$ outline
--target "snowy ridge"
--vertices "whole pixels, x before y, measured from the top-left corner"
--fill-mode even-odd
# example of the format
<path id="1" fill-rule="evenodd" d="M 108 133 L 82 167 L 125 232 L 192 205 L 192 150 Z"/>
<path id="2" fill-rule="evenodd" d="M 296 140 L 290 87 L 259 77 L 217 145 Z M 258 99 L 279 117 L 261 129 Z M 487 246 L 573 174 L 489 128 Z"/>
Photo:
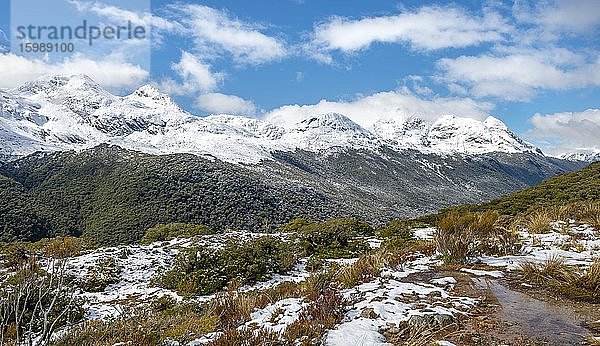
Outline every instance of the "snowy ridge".
<path id="1" fill-rule="evenodd" d="M 85 75 L 69 76 L 45 76 L 13 90 L 0 91 L 0 159 L 17 158 L 38 151 L 82 150 L 103 143 L 115 144 L 125 148 L 154 154 L 185 153 L 215 157 L 224 161 L 236 163 L 255 163 L 271 159 L 273 150 L 292 151 L 299 149 L 319 152 L 346 147 L 371 150 L 387 147 L 397 150 L 412 149 L 433 154 L 479 154 L 491 152 L 520 153 L 525 152 L 541 153 L 538 149 L 517 137 L 500 120 L 490 117 L 484 121 L 447 115 L 432 123 L 418 118 L 378 120 L 367 130 L 343 115 L 335 113 L 317 114 L 289 126 L 279 126 L 264 120 L 224 114 L 198 117 L 183 110 L 168 96 L 149 84 L 122 98 L 111 94 Z"/>
<path id="2" fill-rule="evenodd" d="M 600 149 L 586 149 L 571 153 L 567 153 L 559 156 L 560 158 L 571 161 L 575 161 L 592 162 L 600 161 Z"/>

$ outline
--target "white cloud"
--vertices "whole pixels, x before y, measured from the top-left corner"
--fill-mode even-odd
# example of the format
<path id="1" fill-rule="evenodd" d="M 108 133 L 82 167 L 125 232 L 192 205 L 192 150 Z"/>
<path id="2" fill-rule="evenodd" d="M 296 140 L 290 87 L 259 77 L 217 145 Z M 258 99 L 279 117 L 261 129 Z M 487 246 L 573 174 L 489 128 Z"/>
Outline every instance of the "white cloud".
<path id="1" fill-rule="evenodd" d="M 224 78 L 224 74 L 212 72 L 210 65 L 204 63 L 198 58 L 186 51 L 182 51 L 182 55 L 180 61 L 171 65 L 172 70 L 181 78 L 182 82 L 179 83 L 172 79 L 167 79 L 161 82 L 161 87 L 165 92 L 177 95 L 181 95 L 200 92 L 205 93 L 216 90 Z"/>
<path id="2" fill-rule="evenodd" d="M 555 90 L 561 90 L 600 85 L 600 56 L 595 56 L 587 59 L 583 56 L 574 54 L 566 50 L 549 48 L 544 50 L 525 50 L 521 52 L 516 51 L 505 55 L 493 55 L 487 54 L 476 56 L 461 56 L 457 58 L 445 58 L 438 61 L 438 67 L 443 75 L 442 80 L 451 85 L 462 87 L 469 92 L 478 97 L 492 96 L 510 100 L 517 100 L 522 101 L 531 99 L 537 91 L 546 89 Z"/>
<path id="3" fill-rule="evenodd" d="M 315 26 L 311 47 L 316 51 L 318 59 L 326 62 L 330 59 L 322 51 L 328 51 L 339 50 L 345 53 L 350 53 L 365 49 L 374 43 L 409 43 L 414 49 L 431 50 L 471 46 L 486 42 L 496 42 L 504 40 L 504 34 L 512 29 L 501 16 L 487 11 L 482 17 L 475 17 L 456 7 L 422 7 L 415 12 L 406 12 L 392 16 L 369 17 L 357 20 L 353 20 L 340 17 L 334 17 L 327 22 Z"/>
<path id="4" fill-rule="evenodd" d="M 259 64 L 285 57 L 287 53 L 284 42 L 277 38 L 266 35 L 260 31 L 261 27 L 257 25 L 244 22 L 231 16 L 227 13 L 207 6 L 187 4 L 181 5 L 171 6 L 182 15 L 181 21 L 187 29 L 186 33 L 192 37 L 195 43 L 196 53 L 208 56 L 219 55 L 223 52 L 229 52 L 237 63 Z"/>
<path id="5" fill-rule="evenodd" d="M 88 12 L 118 23 L 118 25 L 123 25 L 130 21 L 133 25 L 145 27 L 146 31 L 147 37 L 151 38 L 154 43 L 159 45 L 163 43 L 163 32 L 176 33 L 185 33 L 185 28 L 179 22 L 152 14 L 149 10 L 145 11 L 137 11 L 125 9 L 115 6 L 105 4 L 101 2 L 94 1 L 68 0 L 80 12 Z M 120 41 L 121 44 L 129 41 Z"/>
<path id="6" fill-rule="evenodd" d="M 590 109 L 580 112 L 566 112 L 542 115 L 543 114 L 536 114 L 528 121 L 534 126 L 526 134 L 527 137 L 540 143 L 540 145 L 548 151 L 555 154 L 562 153 L 571 152 L 582 149 L 600 148 L 600 109 Z"/>
<path id="7" fill-rule="evenodd" d="M 221 113 L 226 114 L 253 115 L 256 111 L 255 105 L 250 101 L 234 95 L 228 95 L 220 93 L 209 93 L 198 96 L 195 105 L 198 109 L 211 113 L 217 114 Z"/>
<path id="8" fill-rule="evenodd" d="M 0 54 L 0 87 L 7 88 L 15 87 L 46 74 L 59 74 L 63 75 L 84 74 L 89 76 L 104 87 L 115 90 L 133 88 L 138 86 L 149 77 L 149 72 L 138 66 L 125 62 L 114 56 L 109 56 L 102 59 L 96 59 L 92 60 L 81 55 L 76 55 L 70 58 L 67 58 L 60 62 L 50 63 L 43 60 L 34 59 L 30 59 L 12 54 Z"/>
<path id="9" fill-rule="evenodd" d="M 452 114 L 459 116 L 483 119 L 488 116 L 488 111 L 492 109 L 492 104 L 477 102 L 468 98 L 442 98 L 436 97 L 428 99 L 421 98 L 406 92 L 391 91 L 381 92 L 367 96 L 361 96 L 351 101 L 331 101 L 323 100 L 316 104 L 310 105 L 287 105 L 273 110 L 265 115 L 266 119 L 275 123 L 286 126 L 299 122 L 307 117 L 322 113 L 337 112 L 345 115 L 363 127 L 370 127 L 377 119 L 406 119 L 413 116 L 418 116 L 430 120 L 434 120 L 443 115 Z"/>
<path id="10" fill-rule="evenodd" d="M 181 25 L 175 21 L 171 21 L 161 17 L 152 15 L 149 11 L 133 11 L 95 1 L 94 2 L 74 0 L 69 1 L 76 7 L 79 12 L 91 12 L 103 17 L 113 20 L 125 23 L 130 20 L 133 25 L 138 25 L 147 27 L 151 26 L 159 30 L 172 31 L 182 30 Z"/>
<path id="11" fill-rule="evenodd" d="M 163 43 L 162 33 L 168 32 L 193 41 L 196 55 L 201 55 L 205 58 L 215 58 L 229 52 L 237 63 L 259 64 L 282 58 L 288 54 L 285 42 L 278 38 L 270 36 L 261 32 L 263 28 L 259 25 L 246 22 L 232 16 L 228 13 L 203 5 L 177 3 L 167 6 L 167 15 L 161 17 L 148 12 L 137 12 L 97 2 L 70 0 L 81 11 L 88 11 L 109 19 L 123 22 L 130 21 L 134 24 L 154 29 L 151 34 L 155 42 Z"/>
<path id="12" fill-rule="evenodd" d="M 537 24 L 545 30 L 553 32 L 559 32 L 563 31 L 580 33 L 592 29 L 600 24 L 600 0 L 548 0 L 546 1 L 516 1 L 513 7 L 513 11 L 516 18 L 523 22 Z"/>
<path id="13" fill-rule="evenodd" d="M 149 12 L 138 12 L 127 10 L 121 8 L 100 3 L 95 2 L 90 5 L 89 10 L 101 16 L 122 22 L 132 21 L 132 24 L 146 27 L 150 27 L 162 31 L 183 31 L 181 24 L 175 21 L 171 21 L 162 17 L 153 15 Z"/>

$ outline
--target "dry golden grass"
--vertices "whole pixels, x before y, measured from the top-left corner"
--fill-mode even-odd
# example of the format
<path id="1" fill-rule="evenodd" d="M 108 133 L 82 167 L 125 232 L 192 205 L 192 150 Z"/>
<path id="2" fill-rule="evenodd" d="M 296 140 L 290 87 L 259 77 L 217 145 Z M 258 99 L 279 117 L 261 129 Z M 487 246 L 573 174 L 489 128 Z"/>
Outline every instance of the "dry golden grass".
<path id="1" fill-rule="evenodd" d="M 575 269 L 572 267 L 565 264 L 565 259 L 559 256 L 550 256 L 544 263 L 528 262 L 523 263 L 519 266 L 524 279 L 536 285 L 556 285 L 557 283 L 570 281 L 574 279 L 576 275 Z"/>
<path id="2" fill-rule="evenodd" d="M 59 237 L 51 239 L 45 246 L 44 249 L 44 254 L 49 257 L 56 258 L 66 258 L 78 256 L 83 248 L 83 244 L 81 238 L 71 237 Z"/>
<path id="3" fill-rule="evenodd" d="M 600 302 L 600 260 L 596 260 L 590 267 L 582 271 L 574 267 L 566 265 L 564 259 L 556 256 L 550 258 L 544 263 L 537 263 L 529 262 L 523 263 L 520 267 L 522 278 L 527 281 L 533 284 L 576 300 L 593 302 L 594 303 Z"/>
<path id="4" fill-rule="evenodd" d="M 582 273 L 578 276 L 571 280 L 561 287 L 561 292 L 576 299 L 594 302 L 600 302 L 600 259 L 599 259 Z"/>
<path id="5" fill-rule="evenodd" d="M 380 271 L 387 263 L 387 253 L 382 251 L 378 251 L 371 254 L 368 254 L 361 257 L 354 263 L 352 265 L 343 267 L 336 276 L 336 279 L 340 284 L 342 288 L 348 288 L 353 287 L 362 282 L 370 280 L 378 275 Z"/>
<path id="6" fill-rule="evenodd" d="M 572 220 L 582 223 L 588 224 L 600 231 L 600 202 L 596 201 L 585 201 L 570 203 L 558 206 L 542 207 L 538 207 L 531 210 L 516 220 L 515 225 L 527 228 L 530 233 L 547 233 L 551 231 L 549 224 L 552 221 L 561 221 L 568 222 Z"/>
<path id="7" fill-rule="evenodd" d="M 417 253 L 427 255 L 433 254 L 435 250 L 433 243 L 419 240 L 407 240 L 401 248 L 393 249 L 383 247 L 362 256 L 355 262 L 351 265 L 340 268 L 334 276 L 333 281 L 337 282 L 337 286 L 341 288 L 350 288 L 362 283 L 367 282 L 378 276 L 381 270 L 385 267 L 393 268 L 405 262 Z"/>
<path id="8" fill-rule="evenodd" d="M 533 233 L 537 234 L 548 233 L 552 231 L 551 222 L 557 220 L 557 219 L 552 216 L 553 212 L 547 209 L 540 209 L 525 217 L 524 224 L 523 226 L 526 228 L 529 233 Z"/>
<path id="9" fill-rule="evenodd" d="M 222 292 L 217 294 L 208 304 L 207 309 L 208 315 L 217 316 L 219 321 L 219 327 L 226 329 L 234 328 L 248 320 L 255 307 L 257 304 L 257 299 L 255 295 L 251 294 L 246 294 L 234 292 Z"/>
<path id="10" fill-rule="evenodd" d="M 237 346 L 247 345 L 282 346 L 286 344 L 282 341 L 281 341 L 278 334 L 261 329 L 255 330 L 248 328 L 240 328 L 238 329 L 231 329 L 224 331 L 220 337 L 213 341 L 207 344 L 207 346 Z"/>
<path id="11" fill-rule="evenodd" d="M 80 326 L 75 327 L 52 342 L 54 346 L 84 345 L 89 346 L 111 346 L 120 342 L 140 346 L 151 346 L 158 345 L 168 338 L 184 344 L 189 342 L 202 335 L 215 330 L 217 321 L 216 316 L 208 316 L 192 311 L 179 312 L 181 313 L 165 314 L 146 313 L 113 321 L 92 321 Z"/>
<path id="12" fill-rule="evenodd" d="M 494 211 L 487 211 L 483 212 L 450 212 L 438 221 L 436 232 L 434 234 L 434 241 L 437 250 L 440 254 L 445 264 L 463 264 L 468 262 L 481 253 L 494 254 L 500 254 L 513 251 L 513 246 L 509 246 L 511 242 L 518 240 L 518 235 L 509 233 L 497 224 L 500 222 L 505 222 L 505 220 L 501 220 L 498 213 Z"/>

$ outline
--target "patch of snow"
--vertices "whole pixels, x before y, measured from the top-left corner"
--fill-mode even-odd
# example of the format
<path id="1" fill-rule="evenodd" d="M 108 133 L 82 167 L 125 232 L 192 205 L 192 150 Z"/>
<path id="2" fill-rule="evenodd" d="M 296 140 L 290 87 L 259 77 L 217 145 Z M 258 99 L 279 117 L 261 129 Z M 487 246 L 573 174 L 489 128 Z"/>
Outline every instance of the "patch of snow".
<path id="1" fill-rule="evenodd" d="M 305 308 L 308 304 L 301 298 L 290 298 L 281 300 L 269 305 L 264 308 L 251 313 L 250 320 L 244 325 L 249 326 L 257 326 L 276 333 L 282 333 L 291 324 L 298 320 L 301 310 Z"/>
<path id="2" fill-rule="evenodd" d="M 393 344 L 387 343 L 385 337 L 378 331 L 380 324 L 372 320 L 366 319 L 355 319 L 342 324 L 335 329 L 328 332 L 324 345 L 331 346 L 365 345 L 382 346 L 388 346 Z"/>
<path id="3" fill-rule="evenodd" d="M 464 268 L 463 268 L 459 271 L 464 272 L 478 276 L 489 276 L 495 278 L 500 278 L 504 276 L 503 272 L 501 271 L 491 271 L 479 270 Z"/>
<path id="4" fill-rule="evenodd" d="M 413 229 L 413 236 L 418 239 L 425 240 L 432 240 L 435 229 L 434 227 L 428 227 L 426 228 L 421 228 Z"/>
<path id="5" fill-rule="evenodd" d="M 448 341 L 442 340 L 438 340 L 440 341 L 436 341 L 436 344 L 440 346 L 457 346 L 453 343 Z"/>
<path id="6" fill-rule="evenodd" d="M 550 258 L 563 258 L 567 265 L 585 268 L 592 264 L 595 258 L 600 257 L 600 234 L 589 225 L 581 225 L 574 222 L 567 224 L 563 222 L 555 222 L 556 227 L 555 231 L 543 234 L 531 234 L 525 231 L 519 232 L 524 241 L 524 247 L 521 254 L 496 257 L 488 256 L 484 256 L 480 258 L 481 262 L 490 266 L 497 267 L 504 267 L 508 270 L 514 270 L 519 268 L 522 263 L 527 262 L 533 262 L 542 263 L 546 261 Z"/>
<path id="7" fill-rule="evenodd" d="M 430 282 L 437 285 L 444 286 L 449 285 L 449 284 L 453 285 L 457 283 L 457 280 L 453 277 L 449 276 L 451 277 L 446 277 L 434 279 L 433 278 Z"/>
<path id="8" fill-rule="evenodd" d="M 399 280 L 407 277 L 412 273 L 422 271 L 426 263 L 433 263 L 431 258 L 426 257 L 410 261 L 397 270 L 389 269 L 382 271 L 382 276 L 372 281 L 341 291 L 342 295 L 348 300 L 353 302 L 342 323 L 332 330 L 328 331 L 325 343 L 327 345 L 388 345 L 380 331 L 392 324 L 398 325 L 416 315 L 443 314 L 454 316 L 462 313 L 475 305 L 476 300 L 468 297 L 454 297 L 442 288 L 425 283 L 404 282 Z M 365 309 L 372 309 L 375 316 L 371 318 L 364 317 L 362 313 Z"/>

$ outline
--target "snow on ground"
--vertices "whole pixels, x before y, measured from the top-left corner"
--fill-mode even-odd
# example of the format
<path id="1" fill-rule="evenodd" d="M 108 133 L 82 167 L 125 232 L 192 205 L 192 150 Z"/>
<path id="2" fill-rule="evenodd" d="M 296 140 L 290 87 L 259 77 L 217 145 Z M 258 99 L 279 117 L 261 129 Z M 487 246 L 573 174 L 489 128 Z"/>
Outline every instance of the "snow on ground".
<path id="1" fill-rule="evenodd" d="M 85 308 L 89 319 L 98 319 L 116 316 L 123 312 L 124 306 L 139 303 L 146 303 L 153 299 L 163 296 L 169 296 L 179 301 L 183 299 L 174 292 L 166 289 L 152 286 L 151 281 L 158 271 L 168 269 L 181 249 L 193 246 L 200 246 L 214 248 L 220 248 L 228 239 L 247 240 L 268 234 L 235 231 L 222 234 L 201 236 L 190 239 L 174 239 L 170 241 L 158 242 L 147 245 L 133 245 L 114 247 L 100 248 L 88 253 L 69 259 L 68 272 L 81 281 L 86 281 L 91 269 L 97 268 L 99 263 L 107 259 L 113 259 L 116 266 L 120 271 L 117 282 L 107 286 L 102 292 L 93 292 L 83 291 L 78 295 L 86 300 Z M 300 263 L 289 275 L 274 275 L 271 280 L 257 284 L 259 289 L 272 286 L 284 281 L 303 281 L 308 275 L 304 269 L 304 264 Z M 212 295 L 196 298 L 197 302 L 211 299 Z M 275 237 L 286 237 L 281 234 L 276 234 Z M 256 289 L 254 286 L 246 289 Z"/>
<path id="2" fill-rule="evenodd" d="M 441 286 L 454 285 L 458 282 L 457 281 L 454 277 L 450 276 L 448 277 L 446 277 L 434 279 L 430 280 L 430 282 L 436 285 Z"/>
<path id="3" fill-rule="evenodd" d="M 553 222 L 553 232 L 541 234 L 532 234 L 525 231 L 519 232 L 524 242 L 524 247 L 521 254 L 497 257 L 485 256 L 480 259 L 482 263 L 496 267 L 504 267 L 508 270 L 514 270 L 519 268 L 520 264 L 529 261 L 541 263 L 550 258 L 563 258 L 567 265 L 583 267 L 587 267 L 592 264 L 595 259 L 600 258 L 600 233 L 591 226 L 583 224 L 559 222 Z"/>
<path id="4" fill-rule="evenodd" d="M 504 276 L 503 272 L 501 271 L 493 271 L 479 270 L 464 268 L 463 268 L 459 271 L 464 272 L 478 276 L 489 276 L 495 278 L 500 278 Z"/>
<path id="5" fill-rule="evenodd" d="M 418 239 L 425 240 L 431 240 L 433 239 L 433 235 L 436 229 L 432 227 L 428 227 L 426 228 L 418 228 L 413 230 L 413 236 Z"/>
<path id="6" fill-rule="evenodd" d="M 452 296 L 449 291 L 456 283 L 455 277 L 446 277 L 429 280 L 430 284 L 419 282 L 409 282 L 408 278 L 413 274 L 430 270 L 433 265 L 440 264 L 432 257 L 421 257 L 395 269 L 384 269 L 378 279 L 341 292 L 351 300 L 352 304 L 343 322 L 327 334 L 326 345 L 389 345 L 381 332 L 386 329 L 408 320 L 414 315 L 437 314 L 455 316 L 465 313 L 478 302 L 473 298 Z M 567 265 L 589 266 L 596 258 L 600 258 L 600 234 L 590 226 L 571 223 L 553 222 L 554 231 L 546 234 L 531 234 L 525 231 L 521 232 L 524 242 L 523 253 L 519 255 L 495 257 L 487 256 L 480 259 L 483 263 L 511 270 L 518 268 L 519 264 L 525 261 L 545 261 L 548 257 L 558 256 L 565 257 Z M 476 276 L 488 276 L 494 278 L 500 278 L 504 276 L 503 270 L 477 270 L 464 268 L 460 271 Z M 416 238 L 430 240 L 435 231 L 434 227 L 413 230 Z M 438 345 L 453 345 L 445 341 L 438 341 Z"/>
<path id="7" fill-rule="evenodd" d="M 447 315 L 455 317 L 464 313 L 476 304 L 476 300 L 468 297 L 453 297 L 444 288 L 423 282 L 410 282 L 404 279 L 415 273 L 429 270 L 437 261 L 429 257 L 423 257 L 409 262 L 397 269 L 390 269 L 383 271 L 381 276 L 371 281 L 341 292 L 345 298 L 352 302 L 343 322 L 334 329 L 328 332 L 325 344 L 330 346 L 339 345 L 389 345 L 381 333 L 391 325 L 396 326 L 414 316 L 433 314 Z M 454 278 L 436 282 L 442 286 L 452 282 L 457 283 Z"/>
<path id="8" fill-rule="evenodd" d="M 289 298 L 278 301 L 252 313 L 250 317 L 252 319 L 246 323 L 245 326 L 258 326 L 272 332 L 282 333 L 289 325 L 298 320 L 300 313 L 309 303 L 303 302 L 303 298 Z"/>
<path id="9" fill-rule="evenodd" d="M 106 287 L 102 292 L 83 292 L 79 295 L 86 300 L 86 308 L 89 319 L 98 319 L 118 315 L 121 309 L 119 302 L 129 301 L 133 299 L 144 301 L 162 296 L 168 295 L 180 300 L 179 296 L 173 292 L 156 287 L 150 287 L 151 280 L 158 270 L 168 268 L 179 249 L 190 245 L 190 240 L 176 239 L 169 242 L 158 243 L 142 246 L 135 245 L 118 247 L 101 248 L 89 253 L 70 259 L 68 266 L 70 272 L 82 281 L 86 280 L 90 269 L 95 268 L 100 261 L 109 258 L 114 259 L 117 268 L 120 268 L 119 281 Z"/>
<path id="10" fill-rule="evenodd" d="M 349 303 L 343 321 L 325 335 L 325 345 L 387 345 L 383 332 L 390 328 L 397 328 L 415 316 L 449 316 L 454 319 L 469 312 L 477 303 L 477 299 L 452 295 L 452 290 L 458 281 L 452 276 L 422 279 L 422 273 L 435 271 L 435 266 L 443 263 L 434 256 L 420 256 L 394 268 L 383 268 L 378 278 L 340 292 Z M 244 232 L 231 232 L 225 234 L 199 237 L 192 239 L 176 239 L 166 242 L 99 249 L 71 259 L 69 265 L 71 273 L 82 279 L 86 278 L 89 269 L 105 258 L 113 258 L 117 266 L 122 268 L 118 282 L 109 286 L 102 292 L 83 292 L 82 296 L 88 300 L 88 316 L 92 319 L 118 315 L 122 311 L 123 302 L 142 302 L 165 295 L 179 299 L 183 299 L 173 292 L 152 286 L 151 280 L 158 270 L 168 268 L 181 248 L 192 246 L 220 247 L 229 239 L 249 239 L 264 235 Z M 504 277 L 503 271 L 516 269 L 524 261 L 545 261 L 548 257 L 563 256 L 569 265 L 589 266 L 596 258 L 600 258 L 600 234 L 590 226 L 573 223 L 556 222 L 552 224 L 555 231 L 544 234 L 531 234 L 525 231 L 521 232 L 524 245 L 522 253 L 518 255 L 497 257 L 485 256 L 477 260 L 499 269 L 493 270 L 464 269 L 460 270 L 473 276 Z M 300 313 L 308 304 L 301 298 L 289 298 L 273 302 L 265 307 L 254 311 L 247 322 L 241 327 L 258 327 L 282 334 L 288 326 L 299 318 Z M 241 287 L 241 291 L 265 289 L 287 281 L 300 282 L 311 276 L 306 270 L 306 259 L 302 259 L 288 275 L 273 275 L 270 280 Z M 415 237 L 421 239 L 432 239 L 435 228 L 422 228 L 414 230 Z M 220 333 L 210 333 L 196 340 L 189 345 L 202 345 L 218 337 Z M 332 260 L 341 265 L 350 265 L 358 259 Z M 211 299 L 212 295 L 195 298 L 200 301 Z M 275 234 L 281 238 L 287 238 L 287 234 Z M 377 247 L 380 243 L 372 241 L 372 247 Z M 451 345 L 440 340 L 439 345 Z"/>

